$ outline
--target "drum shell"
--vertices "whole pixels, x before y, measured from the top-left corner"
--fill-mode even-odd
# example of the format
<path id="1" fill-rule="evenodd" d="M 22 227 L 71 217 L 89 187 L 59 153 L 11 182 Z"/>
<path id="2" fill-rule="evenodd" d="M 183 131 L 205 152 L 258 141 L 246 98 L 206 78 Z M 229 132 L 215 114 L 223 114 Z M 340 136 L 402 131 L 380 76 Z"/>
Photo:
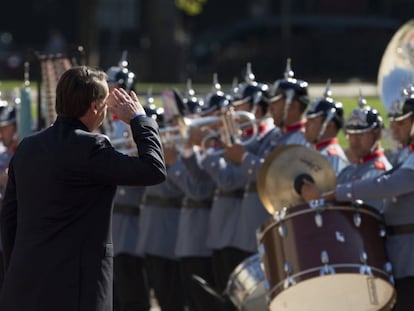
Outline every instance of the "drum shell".
<path id="1" fill-rule="evenodd" d="M 385 282 L 390 282 L 390 275 L 385 271 L 388 264 L 385 248 L 385 235 L 384 226 L 376 209 L 366 205 L 355 206 L 344 203 L 331 202 L 312 210 L 307 204 L 289 208 L 285 212 L 285 216 L 278 220 L 271 218 L 260 227 L 258 236 L 259 250 L 262 258 L 268 290 L 268 297 L 270 302 L 290 285 L 288 276 L 293 276 L 292 282 L 299 283 L 310 279 L 319 277 L 324 273 L 330 273 L 329 267 L 333 267 L 336 274 L 355 274 L 364 273 L 366 267 L 373 267 L 370 271 L 374 277 L 382 278 Z M 322 261 L 327 261 L 326 265 Z"/>

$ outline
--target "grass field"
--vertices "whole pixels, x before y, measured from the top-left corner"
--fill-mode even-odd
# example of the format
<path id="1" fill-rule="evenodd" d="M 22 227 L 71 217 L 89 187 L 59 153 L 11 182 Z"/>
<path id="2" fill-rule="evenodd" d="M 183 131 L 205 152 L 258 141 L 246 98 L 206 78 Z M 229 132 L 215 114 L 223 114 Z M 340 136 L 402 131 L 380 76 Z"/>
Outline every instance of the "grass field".
<path id="1" fill-rule="evenodd" d="M 163 90 L 168 89 L 176 88 L 179 90 L 184 90 L 186 85 L 180 84 L 147 84 L 139 83 L 137 89 L 141 102 L 145 104 L 145 98 L 147 94 L 147 90 L 151 89 L 153 94 L 155 95 L 155 105 L 162 106 L 161 98 L 156 94 L 160 94 Z M 389 138 L 388 129 L 389 122 L 386 117 L 387 113 L 385 108 L 378 97 L 374 96 L 366 97 L 368 105 L 378 110 L 383 118 L 386 130 L 382 143 L 384 148 L 389 148 L 392 144 Z M 19 89 L 22 85 L 22 81 L 0 81 L 0 90 L 3 94 L 4 99 L 14 94 L 19 94 Z M 346 117 L 348 116 L 352 110 L 358 106 L 358 97 L 354 96 L 355 97 L 334 97 L 334 99 L 343 103 Z M 204 94 L 210 91 L 211 85 L 194 85 L 194 89 L 196 89 L 199 94 Z M 341 132 L 339 136 L 340 144 L 346 149 L 348 145 L 345 135 Z M 36 118 L 37 109 L 36 102 L 33 103 L 33 117 Z M 34 92 L 37 88 L 36 83 L 32 83 L 30 87 Z M 230 85 L 224 85 L 222 90 L 226 90 L 230 89 Z"/>

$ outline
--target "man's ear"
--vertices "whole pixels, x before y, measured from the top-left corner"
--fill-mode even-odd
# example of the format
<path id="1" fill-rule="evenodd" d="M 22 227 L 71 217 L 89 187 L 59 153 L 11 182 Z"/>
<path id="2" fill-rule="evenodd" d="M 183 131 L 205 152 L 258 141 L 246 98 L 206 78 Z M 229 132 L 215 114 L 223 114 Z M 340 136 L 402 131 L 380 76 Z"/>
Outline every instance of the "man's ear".
<path id="1" fill-rule="evenodd" d="M 98 105 L 97 101 L 93 101 L 90 106 L 90 107 L 94 113 L 97 113 L 98 109 Z"/>

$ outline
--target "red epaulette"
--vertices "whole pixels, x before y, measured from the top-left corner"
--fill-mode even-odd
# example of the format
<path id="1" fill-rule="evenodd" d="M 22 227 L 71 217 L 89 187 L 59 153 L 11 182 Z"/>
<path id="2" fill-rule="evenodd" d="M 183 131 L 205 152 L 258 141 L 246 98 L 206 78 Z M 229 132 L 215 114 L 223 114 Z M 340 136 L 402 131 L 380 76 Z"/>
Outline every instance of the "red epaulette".
<path id="1" fill-rule="evenodd" d="M 377 170 L 384 171 L 386 170 L 385 164 L 381 161 L 375 161 L 374 165 Z"/>
<path id="2" fill-rule="evenodd" d="M 332 146 L 327 148 L 327 153 L 332 156 L 339 156 L 339 152 L 338 151 L 335 147 Z"/>

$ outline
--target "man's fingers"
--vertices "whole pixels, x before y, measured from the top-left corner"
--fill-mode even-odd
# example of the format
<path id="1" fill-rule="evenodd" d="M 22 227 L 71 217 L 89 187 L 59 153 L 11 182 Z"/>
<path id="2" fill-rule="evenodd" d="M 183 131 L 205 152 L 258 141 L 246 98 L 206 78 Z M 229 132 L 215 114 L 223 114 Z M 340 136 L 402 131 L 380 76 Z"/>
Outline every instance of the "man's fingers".
<path id="1" fill-rule="evenodd" d="M 131 98 L 135 101 L 139 101 L 139 100 L 135 92 L 131 90 L 130 93 Z"/>

